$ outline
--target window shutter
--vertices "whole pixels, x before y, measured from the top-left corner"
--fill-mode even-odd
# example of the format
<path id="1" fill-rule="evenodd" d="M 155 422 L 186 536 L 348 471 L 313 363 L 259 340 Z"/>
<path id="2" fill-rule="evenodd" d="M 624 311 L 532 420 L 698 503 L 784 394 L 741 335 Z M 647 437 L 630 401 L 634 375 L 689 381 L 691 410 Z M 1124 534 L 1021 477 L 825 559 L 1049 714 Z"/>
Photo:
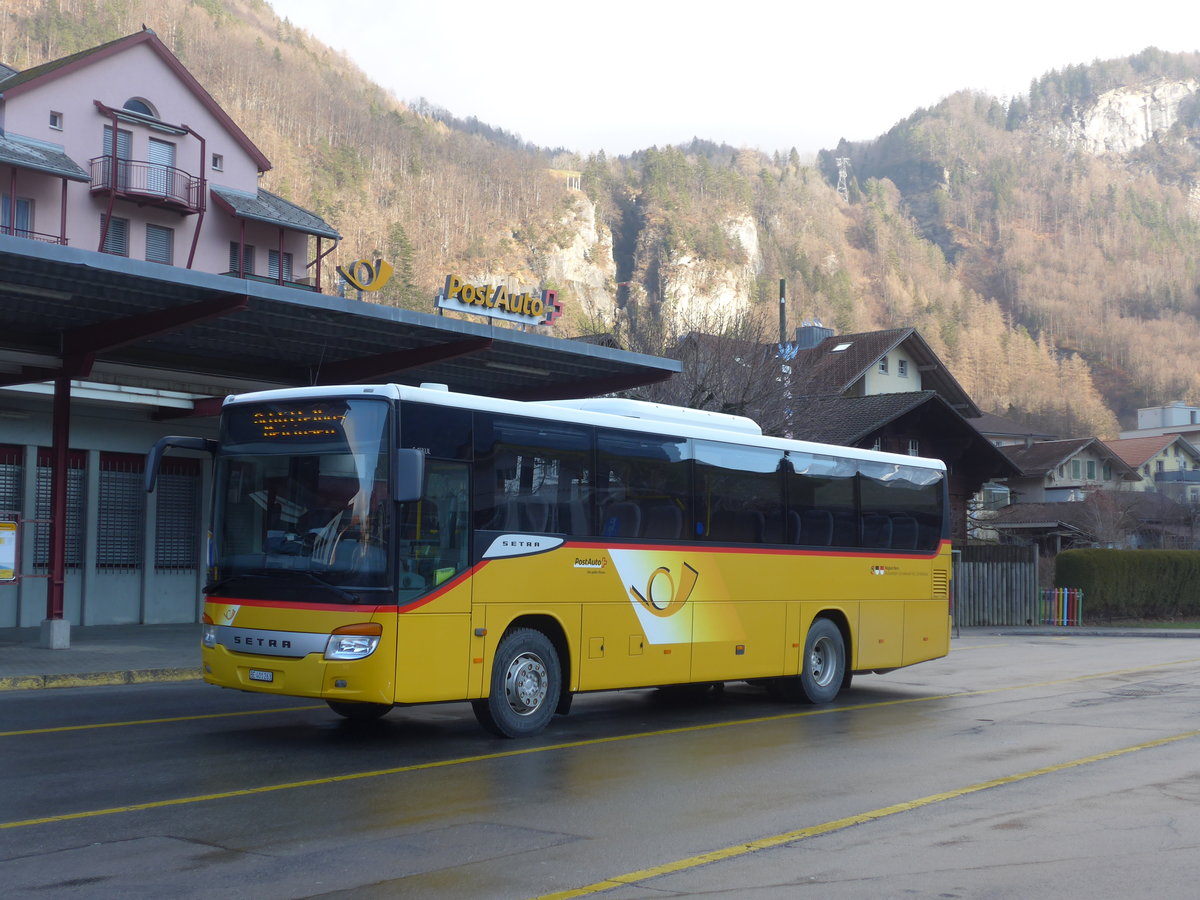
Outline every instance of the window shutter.
<path id="1" fill-rule="evenodd" d="M 173 229 L 153 224 L 146 224 L 146 260 L 154 262 L 164 263 L 169 265 L 173 263 L 173 243 L 174 233 Z"/>
<path id="2" fill-rule="evenodd" d="M 114 255 L 129 256 L 129 220 L 113 217 L 109 223 L 102 252 Z M 103 229 L 105 216 L 101 214 L 101 228 Z"/>

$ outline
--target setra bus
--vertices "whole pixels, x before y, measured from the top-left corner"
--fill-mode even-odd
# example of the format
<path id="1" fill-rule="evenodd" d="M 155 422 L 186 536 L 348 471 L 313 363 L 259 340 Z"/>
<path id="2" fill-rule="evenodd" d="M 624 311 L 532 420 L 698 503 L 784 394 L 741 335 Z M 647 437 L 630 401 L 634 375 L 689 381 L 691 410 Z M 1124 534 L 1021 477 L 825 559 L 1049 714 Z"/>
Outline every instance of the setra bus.
<path id="1" fill-rule="evenodd" d="M 764 684 L 780 698 L 816 703 L 831 702 L 855 673 L 883 672 L 946 655 L 949 649 L 951 564 L 945 467 L 941 461 L 768 437 L 747 418 L 613 398 L 547 402 L 510 401 L 447 391 L 442 385 L 290 388 L 228 397 L 223 406 L 218 440 L 164 437 L 150 453 L 145 486 L 152 491 L 160 457 L 170 446 L 205 450 L 215 454 L 211 564 L 203 609 L 202 664 L 206 682 L 235 689 L 324 699 L 335 713 L 354 719 L 375 718 L 400 705 L 469 700 L 481 725 L 499 736 L 536 734 L 581 691 L 742 681 Z"/>

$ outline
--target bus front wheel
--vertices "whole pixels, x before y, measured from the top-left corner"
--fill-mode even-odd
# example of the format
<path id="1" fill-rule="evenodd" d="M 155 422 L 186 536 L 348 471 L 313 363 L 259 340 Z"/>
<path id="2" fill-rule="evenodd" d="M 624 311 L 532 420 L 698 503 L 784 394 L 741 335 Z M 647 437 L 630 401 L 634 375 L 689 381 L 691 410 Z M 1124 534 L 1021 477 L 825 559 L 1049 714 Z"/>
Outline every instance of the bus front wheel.
<path id="1" fill-rule="evenodd" d="M 493 663 L 489 698 L 471 702 L 477 719 L 484 728 L 497 736 L 513 738 L 536 734 L 544 728 L 555 712 L 562 688 L 558 655 L 551 641 L 543 632 L 528 628 L 520 628 L 507 633 L 499 643 Z"/>

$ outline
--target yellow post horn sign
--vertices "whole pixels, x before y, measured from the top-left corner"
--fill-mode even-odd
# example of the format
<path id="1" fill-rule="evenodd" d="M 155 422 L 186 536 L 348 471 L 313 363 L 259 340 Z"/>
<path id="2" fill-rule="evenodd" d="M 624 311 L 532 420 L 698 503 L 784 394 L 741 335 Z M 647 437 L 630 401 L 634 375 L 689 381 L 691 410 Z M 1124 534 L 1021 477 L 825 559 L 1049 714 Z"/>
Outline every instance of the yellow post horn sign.
<path id="1" fill-rule="evenodd" d="M 366 259 L 359 259 L 346 266 L 337 266 L 336 270 L 348 284 L 360 291 L 376 291 L 382 288 L 390 279 L 394 271 L 393 267 L 383 259 L 378 259 L 373 262 Z"/>

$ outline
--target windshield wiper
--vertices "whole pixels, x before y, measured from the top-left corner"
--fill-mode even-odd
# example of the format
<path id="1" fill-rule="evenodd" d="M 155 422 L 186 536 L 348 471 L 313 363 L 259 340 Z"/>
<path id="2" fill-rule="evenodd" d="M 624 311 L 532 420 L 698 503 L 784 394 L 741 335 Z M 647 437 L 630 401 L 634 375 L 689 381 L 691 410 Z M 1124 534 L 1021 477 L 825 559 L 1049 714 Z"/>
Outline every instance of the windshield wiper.
<path id="1" fill-rule="evenodd" d="M 230 584 L 245 579 L 251 579 L 257 581 L 268 581 L 284 578 L 303 578 L 332 593 L 345 603 L 357 603 L 361 601 L 358 595 L 340 587 L 312 572 L 303 570 L 277 570 L 267 574 L 255 573 L 242 573 L 231 575 L 210 583 L 203 588 L 203 592 L 207 595 L 213 593 L 226 587 Z"/>
<path id="2" fill-rule="evenodd" d="M 227 586 L 231 583 L 244 579 L 260 579 L 269 578 L 270 576 L 260 574 L 242 573 L 225 577 L 216 581 L 210 582 L 203 587 L 202 592 L 207 595 L 219 590 Z"/>
<path id="3" fill-rule="evenodd" d="M 305 577 L 319 585 L 333 592 L 343 600 L 352 603 L 358 603 L 359 599 L 358 595 L 342 588 L 314 573 L 306 570 L 290 570 L 285 573 L 293 576 L 297 575 Z"/>

